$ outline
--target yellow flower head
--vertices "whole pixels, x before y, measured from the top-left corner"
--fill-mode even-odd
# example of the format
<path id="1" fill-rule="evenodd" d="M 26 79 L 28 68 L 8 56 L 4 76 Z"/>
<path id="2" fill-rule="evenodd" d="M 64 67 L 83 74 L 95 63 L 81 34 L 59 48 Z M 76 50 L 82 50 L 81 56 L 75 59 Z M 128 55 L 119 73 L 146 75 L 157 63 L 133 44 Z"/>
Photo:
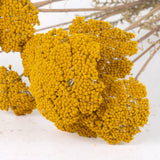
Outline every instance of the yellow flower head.
<path id="1" fill-rule="evenodd" d="M 84 21 L 84 17 L 76 17 L 76 19 L 74 19 L 72 24 L 69 28 L 70 34 L 75 33 L 82 33 L 86 34 L 100 44 L 100 48 L 101 60 L 98 64 L 99 73 L 102 74 L 104 73 L 110 75 L 115 76 L 113 77 L 123 78 L 127 75 L 129 75 L 133 64 L 127 57 L 131 56 L 137 53 L 138 49 L 137 48 L 137 42 L 131 39 L 136 37 L 133 33 L 129 33 L 118 28 L 117 27 L 113 28 L 113 26 L 108 22 L 101 21 L 92 19 L 90 19 L 86 22 Z"/>
<path id="2" fill-rule="evenodd" d="M 63 28 L 58 30 L 54 29 L 53 30 L 44 35 L 43 42 L 39 46 L 36 53 L 35 51 L 32 57 L 35 57 L 33 65 L 29 75 L 31 83 L 30 90 L 36 99 L 38 109 L 45 117 L 51 121 L 55 122 L 56 126 L 60 128 L 68 128 L 68 130 L 71 130 L 73 125 L 76 123 L 78 129 L 79 119 L 85 114 L 91 114 L 99 108 L 99 106 L 102 102 L 102 97 L 100 94 L 103 90 L 105 86 L 99 78 L 97 68 L 97 63 L 100 59 L 100 51 L 99 44 L 86 35 L 82 34 L 73 34 L 69 36 L 67 31 L 63 32 Z M 27 46 L 24 51 L 27 55 Z M 82 124 L 80 124 L 80 125 L 82 129 Z"/>
<path id="3" fill-rule="evenodd" d="M 134 138 L 133 136 L 138 133 L 140 132 L 140 127 L 143 127 L 148 122 L 149 110 L 149 102 L 147 98 L 146 97 L 147 94 L 145 86 L 134 79 L 134 78 L 130 77 L 129 80 L 119 80 L 107 75 L 107 76 L 102 78 L 106 79 L 106 87 L 102 94 L 104 100 L 99 109 L 91 115 L 85 118 L 84 117 L 84 122 L 87 126 L 90 129 L 95 132 L 98 136 L 106 141 L 110 144 L 118 144 L 121 142 L 125 142 L 129 143 Z"/>
<path id="4" fill-rule="evenodd" d="M 77 132 L 79 135 L 89 137 L 94 137 L 98 136 L 111 144 L 123 142 L 129 142 L 132 140 L 134 135 L 140 131 L 140 127 L 142 127 L 146 124 L 149 113 L 149 103 L 146 97 L 146 91 L 145 86 L 137 81 L 132 77 L 128 80 L 123 78 L 131 72 L 132 63 L 127 57 L 137 53 L 136 42 L 131 40 L 135 36 L 131 33 L 125 32 L 117 28 L 113 28 L 108 22 L 90 20 L 86 23 L 82 17 L 78 17 L 75 19 L 70 27 L 70 34 L 62 29 L 58 30 L 54 29 L 45 34 L 38 34 L 31 39 L 24 48 L 22 55 L 25 75 L 29 76 L 31 84 L 30 90 L 35 98 L 36 99 L 37 107 L 41 114 L 51 121 L 61 130 L 71 132 Z"/>
<path id="5" fill-rule="evenodd" d="M 3 67 L 0 67 L 0 109 L 8 111 L 9 107 L 13 110 L 16 115 L 20 115 L 29 114 L 33 111 L 32 110 L 36 108 L 36 106 L 35 99 L 31 96 L 25 83 L 23 83 L 21 77 L 19 77 L 18 73 L 14 71 L 10 70 L 6 70 L 8 69 L 2 66 Z"/>
<path id="6" fill-rule="evenodd" d="M 38 13 L 39 13 L 35 6 L 29 1 L 31 0 L 1 0 L 0 3 L 0 46 L 1 46 L 3 51 L 4 51 L 7 53 L 12 50 L 14 52 L 21 52 L 24 45 L 34 34 L 36 30 L 34 28 L 35 25 L 40 23 L 39 22 L 38 17 Z"/>

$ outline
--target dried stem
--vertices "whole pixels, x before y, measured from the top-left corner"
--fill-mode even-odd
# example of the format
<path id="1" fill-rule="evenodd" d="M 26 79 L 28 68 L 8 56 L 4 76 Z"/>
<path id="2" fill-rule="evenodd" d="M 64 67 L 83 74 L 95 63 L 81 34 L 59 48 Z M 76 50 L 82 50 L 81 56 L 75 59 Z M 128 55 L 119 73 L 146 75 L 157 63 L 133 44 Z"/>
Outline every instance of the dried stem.
<path id="1" fill-rule="evenodd" d="M 152 1 L 150 0 L 140 0 L 138 1 L 129 3 L 125 3 L 127 4 L 111 7 L 105 7 L 89 8 L 81 8 L 65 9 L 39 9 L 40 12 L 76 12 L 91 11 L 106 11 L 110 12 L 108 11 L 113 11 L 121 9 L 128 9 L 128 8 L 142 3 Z"/>
<path id="2" fill-rule="evenodd" d="M 68 22 L 61 23 L 59 24 L 53 25 L 39 29 L 35 32 L 37 32 L 48 29 L 62 26 L 67 25 L 72 23 L 72 21 L 68 21 Z M 95 13 L 85 16 L 85 19 L 89 18 L 91 15 L 95 15 L 97 13 Z M 68 27 L 64 29 L 65 30 L 69 29 L 68 28 Z M 95 17 L 95 19 L 96 19 L 96 18 Z"/>
<path id="3" fill-rule="evenodd" d="M 146 34 L 138 40 L 136 41 L 138 42 L 142 42 L 143 41 L 155 32 L 159 30 L 160 26 L 159 24 L 157 27 L 156 27 L 152 30 Z"/>
<path id="4" fill-rule="evenodd" d="M 23 72 L 20 76 L 19 74 L 19 78 L 21 78 L 25 75 L 24 74 Z"/>
<path id="5" fill-rule="evenodd" d="M 42 28 L 37 30 L 37 32 L 48 29 L 57 27 L 65 25 L 72 23 L 72 21 L 67 21 L 69 22 L 66 22 L 54 25 Z"/>
<path id="6" fill-rule="evenodd" d="M 64 1 L 62 0 L 45 0 L 47 1 L 36 2 L 35 1 L 34 6 L 38 8 L 44 6 L 48 4 L 50 4 L 54 2 Z"/>
<path id="7" fill-rule="evenodd" d="M 101 18 L 101 20 L 108 18 L 110 16 L 120 13 L 122 10 L 127 9 L 129 8 L 127 7 L 133 7 L 131 6 L 137 5 L 142 3 L 152 1 L 150 0 L 141 0 L 139 1 L 134 2 L 130 3 L 126 3 L 128 4 L 113 7 L 97 8 L 84 8 L 84 12 L 85 11 L 89 11 L 88 10 L 92 11 L 99 10 L 100 8 L 100 13 L 104 11 L 105 9 L 107 13 L 101 15 L 95 18 L 97 19 Z M 63 23 L 59 24 L 46 27 L 39 29 L 36 31 L 38 32 L 43 30 L 52 28 L 61 26 L 66 25 L 72 23 L 72 21 L 70 21 Z M 47 11 L 51 11 L 55 12 L 59 11 L 61 12 L 70 11 L 74 12 L 72 11 L 82 11 L 83 9 L 57 9 L 59 10 L 52 9 L 48 10 L 47 8 Z M 97 12 L 90 15 L 84 17 L 86 18 L 88 18 L 92 15 L 96 15 L 97 13 Z M 39 9 L 39 11 L 44 11 L 41 9 Z"/>
<path id="8" fill-rule="evenodd" d="M 93 16 L 97 16 L 93 19 L 98 19 L 99 16 L 96 15 L 99 14 L 103 13 L 103 11 L 99 11 L 101 12 L 92 13 L 86 16 L 85 17 L 84 15 L 85 19 L 89 18 Z"/>
<path id="9" fill-rule="evenodd" d="M 136 58 L 132 61 L 134 63 L 138 60 L 150 50 L 159 42 L 160 42 L 160 40 L 157 41 L 149 47 L 142 53 Z"/>
<path id="10" fill-rule="evenodd" d="M 157 7 L 151 11 L 147 14 L 143 16 L 137 21 L 136 21 L 130 25 L 130 26 L 125 29 L 125 31 L 131 30 L 132 29 L 138 26 L 139 26 L 142 21 L 143 20 L 149 17 L 155 13 L 156 12 L 160 10 L 160 6 Z"/>
<path id="11" fill-rule="evenodd" d="M 94 20 L 95 19 L 99 19 L 106 15 L 106 14 L 111 13 L 106 11 L 105 10 L 105 14 L 104 11 L 100 11 L 95 13 L 90 14 L 87 16 L 85 17 L 87 18 L 91 18 L 89 17 L 95 16 Z"/>
<path id="12" fill-rule="evenodd" d="M 104 20 L 111 16 L 118 14 L 122 12 L 122 8 L 121 10 L 118 10 L 111 13 L 107 13 L 103 15 L 100 19 L 100 20 Z M 124 10 L 124 9 L 123 8 L 123 10 Z M 126 10 L 126 9 L 125 8 L 125 10 Z"/>
<path id="13" fill-rule="evenodd" d="M 160 49 L 160 46 L 156 48 L 156 49 L 150 56 L 142 67 L 138 73 L 135 78 L 137 81 L 138 78 L 145 69 L 149 63 L 155 55 Z"/>
<path id="14" fill-rule="evenodd" d="M 151 20 L 147 22 L 139 23 L 139 25 L 132 27 L 132 29 L 143 26 L 145 24 L 152 24 L 156 22 L 160 21 L 160 18 L 156 18 L 158 19 Z"/>
<path id="15" fill-rule="evenodd" d="M 101 8 L 76 8 L 74 9 L 39 9 L 40 12 L 79 12 L 90 11 L 94 11 L 105 10 L 107 9 Z"/>

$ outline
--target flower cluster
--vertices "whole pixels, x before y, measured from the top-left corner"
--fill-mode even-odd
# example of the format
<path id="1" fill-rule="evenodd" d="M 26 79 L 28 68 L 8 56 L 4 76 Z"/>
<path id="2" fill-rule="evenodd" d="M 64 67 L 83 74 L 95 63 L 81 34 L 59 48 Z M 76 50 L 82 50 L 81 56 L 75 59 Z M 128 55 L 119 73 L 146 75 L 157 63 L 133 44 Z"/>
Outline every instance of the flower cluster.
<path id="1" fill-rule="evenodd" d="M 130 77 L 129 80 L 119 80 L 114 78 L 109 75 L 105 75 L 107 76 L 103 77 L 106 85 L 106 89 L 103 91 L 102 95 L 104 99 L 104 100 L 99 109 L 91 115 L 83 119 L 85 124 L 101 138 L 108 142 L 110 144 L 118 144 L 121 142 L 125 142 L 129 143 L 134 137 L 133 136 L 138 133 L 140 132 L 140 127 L 143 127 L 148 122 L 149 110 L 149 102 L 147 98 L 146 97 L 146 90 L 145 86 L 134 79 L 134 78 Z"/>
<path id="2" fill-rule="evenodd" d="M 31 0 L 0 0 L 0 46 L 3 48 L 1 49 L 7 53 L 12 50 L 14 52 L 20 52 L 25 44 L 34 34 L 36 30 L 35 31 L 34 27 L 37 23 L 39 25 L 38 15 L 39 11 L 37 9 L 30 1 Z"/>
<path id="3" fill-rule="evenodd" d="M 51 121 L 55 122 L 55 125 L 59 128 L 74 126 L 75 123 L 78 123 L 80 117 L 81 117 L 85 114 L 91 114 L 99 108 L 99 106 L 102 102 L 102 97 L 100 94 L 103 90 L 105 86 L 98 76 L 97 65 L 97 61 L 100 60 L 100 50 L 99 45 L 95 42 L 89 37 L 83 34 L 73 34 L 69 36 L 67 31 L 63 33 L 63 29 L 58 30 L 54 29 L 46 34 L 45 37 L 46 42 L 43 42 L 39 47 L 42 49 L 38 49 L 36 53 L 34 64 L 30 73 L 30 79 L 31 83 L 30 90 L 35 98 L 36 98 L 37 108 L 45 117 Z"/>
<path id="4" fill-rule="evenodd" d="M 111 75 L 114 77 L 123 78 L 127 75 L 129 75 L 133 64 L 127 57 L 131 56 L 137 53 L 138 49 L 137 48 L 137 42 L 131 40 L 136 36 L 132 33 L 128 33 L 116 27 L 114 29 L 113 26 L 108 22 L 100 21 L 91 19 L 86 22 L 84 21 L 84 17 L 76 17 L 76 19 L 74 19 L 72 24 L 69 28 L 70 34 L 75 33 L 82 33 L 86 34 L 100 44 L 100 49 L 101 61 L 98 62 L 99 73 L 103 73 L 104 72 L 109 75 Z"/>
<path id="5" fill-rule="evenodd" d="M 92 20 L 85 22 L 83 17 L 77 17 L 69 28 L 70 34 L 62 29 L 58 30 L 54 29 L 45 34 L 38 34 L 32 38 L 30 40 L 25 46 L 22 54 L 25 75 L 29 76 L 31 84 L 30 90 L 36 100 L 37 108 L 41 114 L 51 121 L 61 130 L 71 132 L 77 132 L 79 135 L 89 137 L 96 137 L 98 136 L 111 144 L 117 144 L 121 142 L 130 142 L 135 134 L 140 132 L 140 127 L 143 127 L 147 123 L 149 114 L 149 105 L 145 86 L 130 76 L 129 80 L 125 79 L 126 75 L 129 75 L 133 64 L 128 58 L 129 57 L 137 53 L 137 42 L 131 40 L 135 36 L 134 34 L 125 32 L 118 28 L 114 28 L 107 22 Z"/>
<path id="6" fill-rule="evenodd" d="M 18 73 L 12 70 L 10 70 L 11 68 L 11 66 L 10 66 L 8 71 L 7 68 L 3 67 L 0 67 L 0 109 L 8 111 L 10 106 L 11 110 L 13 110 L 16 115 L 20 115 L 29 114 L 33 111 L 32 110 L 36 108 L 36 105 L 35 100 L 31 95 L 28 90 L 28 88 L 25 83 L 23 83 L 21 78 L 18 74 Z"/>

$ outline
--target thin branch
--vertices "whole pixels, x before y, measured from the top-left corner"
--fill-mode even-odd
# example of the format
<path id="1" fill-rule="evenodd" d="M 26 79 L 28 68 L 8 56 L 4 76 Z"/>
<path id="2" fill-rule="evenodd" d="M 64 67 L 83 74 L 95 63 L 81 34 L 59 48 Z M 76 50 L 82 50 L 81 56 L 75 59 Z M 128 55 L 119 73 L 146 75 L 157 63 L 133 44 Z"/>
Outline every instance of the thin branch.
<path id="1" fill-rule="evenodd" d="M 123 8 L 124 9 L 137 5 L 142 3 L 152 1 L 150 0 L 140 0 L 138 1 L 129 3 L 122 5 L 111 7 L 105 7 L 89 8 L 75 8 L 71 9 L 73 8 L 69 9 L 39 9 L 40 12 L 76 12 L 91 11 L 106 11 L 104 10 L 109 11 L 114 10 L 118 10 Z"/>
<path id="2" fill-rule="evenodd" d="M 159 24 L 157 27 L 156 27 L 152 30 L 146 34 L 138 40 L 136 41 L 138 42 L 142 42 L 143 41 L 155 32 L 159 30 L 160 26 Z"/>
<path id="3" fill-rule="evenodd" d="M 52 25 L 47 27 L 42 28 L 37 30 L 37 32 L 48 29 L 61 26 L 66 25 L 72 23 L 72 21 L 67 21 L 69 22 L 61 23 L 56 25 Z M 104 8 L 102 9 L 107 9 L 107 12 L 110 11 L 115 10 L 113 9 L 118 9 L 122 8 L 122 10 L 124 6 L 127 10 L 128 8 L 127 9 L 128 5 L 128 4 L 126 4 L 124 5 L 114 7 L 110 7 Z M 141 4 L 142 2 L 146 2 L 151 0 L 140 0 L 142 1 L 138 1 L 131 3 L 130 4 L 129 2 L 129 6 L 133 6 L 137 4 Z M 103 18 L 101 17 L 106 16 L 107 13 L 103 14 L 99 16 L 95 18 L 97 19 L 101 18 Z M 84 17 L 87 18 L 88 18 L 92 15 L 94 15 L 98 13 L 94 13 L 92 14 L 91 14 L 87 16 Z M 116 11 L 117 13 L 121 11 L 119 10 Z M 109 15 L 116 13 L 114 12 L 114 13 L 110 13 Z M 40 8 L 39 10 L 41 11 Z M 101 10 L 100 13 L 102 12 Z"/>
<path id="4" fill-rule="evenodd" d="M 156 18 L 158 19 L 151 20 L 147 22 L 140 23 L 136 26 L 132 27 L 132 29 L 143 26 L 145 24 L 150 24 L 160 21 L 160 18 Z"/>
<path id="5" fill-rule="evenodd" d="M 130 29 L 134 28 L 139 25 L 139 23 L 143 22 L 141 21 L 149 17 L 155 13 L 156 12 L 160 10 L 160 6 L 157 7 L 149 12 L 149 13 L 143 16 L 137 21 L 136 21 L 130 25 L 130 26 L 125 29 L 125 31 L 132 30 Z"/>
<path id="6" fill-rule="evenodd" d="M 20 76 L 19 74 L 19 78 L 21 78 L 25 75 L 24 74 L 23 72 Z"/>
<path id="7" fill-rule="evenodd" d="M 36 32 L 37 32 L 48 29 L 57 27 L 65 25 L 72 23 L 72 21 L 67 21 L 69 22 L 66 22 L 54 25 L 42 28 L 37 30 Z"/>
<path id="8" fill-rule="evenodd" d="M 33 3 L 35 7 L 39 8 L 48 4 L 50 4 L 54 2 L 64 1 L 62 0 L 47 0 L 45 1 L 37 2 Z"/>
<path id="9" fill-rule="evenodd" d="M 122 9 L 120 10 L 119 10 L 109 13 L 104 14 L 100 19 L 100 20 L 104 20 L 107 19 L 107 18 L 120 13 L 125 10 L 127 9 Z"/>
<path id="10" fill-rule="evenodd" d="M 138 78 L 145 69 L 149 63 L 155 55 L 160 49 L 160 46 L 157 48 L 156 49 L 153 53 L 153 54 L 150 55 L 150 56 L 142 67 L 138 73 L 135 78 L 137 81 Z"/>
<path id="11" fill-rule="evenodd" d="M 3 51 L 0 51 L 0 53 L 3 53 Z"/>
<path id="12" fill-rule="evenodd" d="M 61 23 L 54 25 L 53 25 L 39 29 L 35 32 L 37 32 L 48 29 L 62 26 L 67 25 L 72 23 L 74 21 L 70 21 L 62 23 Z M 93 15 L 97 14 L 95 13 L 91 14 L 90 14 L 86 16 L 84 16 L 85 18 L 86 19 Z M 63 29 L 66 30 L 68 30 L 68 28 Z M 96 18 L 95 17 L 95 19 L 96 19 Z"/>
<path id="13" fill-rule="evenodd" d="M 95 16 L 94 20 L 95 19 L 99 19 L 99 16 L 96 15 L 99 14 L 103 13 L 103 11 L 99 11 L 101 12 L 92 13 L 86 16 L 85 17 L 84 15 L 85 19 L 89 18 L 93 16 Z"/>
<path id="14" fill-rule="evenodd" d="M 157 41 L 149 47 L 142 53 L 132 61 L 134 63 L 138 60 L 150 50 L 159 42 L 160 42 L 160 40 Z"/>
<path id="15" fill-rule="evenodd" d="M 100 12 L 90 14 L 89 16 L 88 14 L 88 18 L 95 15 L 96 17 L 93 19 L 99 19 L 107 14 L 109 12 L 105 13 L 107 12 L 104 13 L 104 11 L 100 11 Z"/>
<path id="16" fill-rule="evenodd" d="M 107 9 L 101 8 L 79 8 L 71 9 L 73 8 L 69 9 L 39 9 L 40 12 L 78 12 L 91 11 L 96 11 L 105 10 Z"/>
<path id="17" fill-rule="evenodd" d="M 31 96 L 32 96 L 31 92 L 29 90 L 23 93 L 26 93 Z M 33 98 L 35 99 L 34 96 Z"/>

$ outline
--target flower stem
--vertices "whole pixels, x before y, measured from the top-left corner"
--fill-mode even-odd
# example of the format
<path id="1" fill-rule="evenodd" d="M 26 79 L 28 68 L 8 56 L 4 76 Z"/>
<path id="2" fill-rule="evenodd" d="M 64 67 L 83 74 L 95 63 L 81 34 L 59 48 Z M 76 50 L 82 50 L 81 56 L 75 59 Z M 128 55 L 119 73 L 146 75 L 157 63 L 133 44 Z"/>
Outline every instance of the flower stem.
<path id="1" fill-rule="evenodd" d="M 145 40 L 146 39 L 155 32 L 159 30 L 160 26 L 159 24 L 157 27 L 156 27 L 152 30 L 139 39 L 136 41 L 140 43 L 141 42 Z"/>
<path id="2" fill-rule="evenodd" d="M 48 29 L 57 27 L 65 25 L 72 23 L 72 21 L 67 21 L 69 22 L 66 22 L 54 25 L 42 28 L 37 30 L 37 32 Z"/>
<path id="3" fill-rule="evenodd" d="M 132 29 L 142 26 L 145 24 L 152 24 L 156 22 L 160 21 L 160 18 L 159 18 L 145 22 L 141 23 L 139 23 L 139 25 L 132 27 Z"/>
<path id="4" fill-rule="evenodd" d="M 91 11 L 110 11 L 122 9 L 128 9 L 128 8 L 142 3 L 152 1 L 150 0 L 140 0 L 138 1 L 129 3 L 125 3 L 127 4 L 111 7 L 105 7 L 89 8 L 75 8 L 71 9 L 73 8 L 69 9 L 39 9 L 40 12 L 76 12 Z"/>
<path id="5" fill-rule="evenodd" d="M 54 25 L 53 25 L 39 29 L 35 32 L 37 32 L 48 29 L 62 26 L 67 25 L 72 23 L 72 21 L 68 21 L 68 22 L 61 23 Z M 85 18 L 86 19 L 93 15 L 97 14 L 95 13 L 91 14 L 90 14 L 86 16 L 84 16 Z M 69 28 L 68 27 L 63 30 L 68 30 Z M 96 19 L 96 18 L 95 17 L 95 19 Z"/>
<path id="6" fill-rule="evenodd" d="M 19 78 L 22 78 L 24 76 L 23 72 L 20 76 L 19 74 Z"/>
<path id="7" fill-rule="evenodd" d="M 138 60 L 150 50 L 159 42 L 160 42 L 160 40 L 157 41 L 145 50 L 145 51 L 132 61 L 134 63 Z"/>
<path id="8" fill-rule="evenodd" d="M 149 63 L 155 55 L 160 49 L 160 46 L 155 49 L 155 50 L 150 56 L 142 67 L 138 73 L 135 78 L 137 80 L 141 74 L 145 69 Z"/>
<path id="9" fill-rule="evenodd" d="M 34 5 L 35 7 L 39 8 L 48 4 L 50 4 L 54 2 L 64 1 L 62 0 L 45 0 L 47 1 L 35 2 Z"/>
<path id="10" fill-rule="evenodd" d="M 137 21 L 136 21 L 130 25 L 130 26 L 125 29 L 125 31 L 131 30 L 132 29 L 140 25 L 142 21 L 143 20 L 149 17 L 155 13 L 156 12 L 160 10 L 160 6 L 157 7 L 149 12 L 149 13 L 143 16 Z"/>
<path id="11" fill-rule="evenodd" d="M 100 18 L 100 20 L 104 20 L 107 19 L 107 18 L 120 13 L 122 12 L 122 10 L 124 11 L 126 9 L 122 9 L 120 10 L 118 10 L 110 13 L 106 13 L 105 15 Z"/>

